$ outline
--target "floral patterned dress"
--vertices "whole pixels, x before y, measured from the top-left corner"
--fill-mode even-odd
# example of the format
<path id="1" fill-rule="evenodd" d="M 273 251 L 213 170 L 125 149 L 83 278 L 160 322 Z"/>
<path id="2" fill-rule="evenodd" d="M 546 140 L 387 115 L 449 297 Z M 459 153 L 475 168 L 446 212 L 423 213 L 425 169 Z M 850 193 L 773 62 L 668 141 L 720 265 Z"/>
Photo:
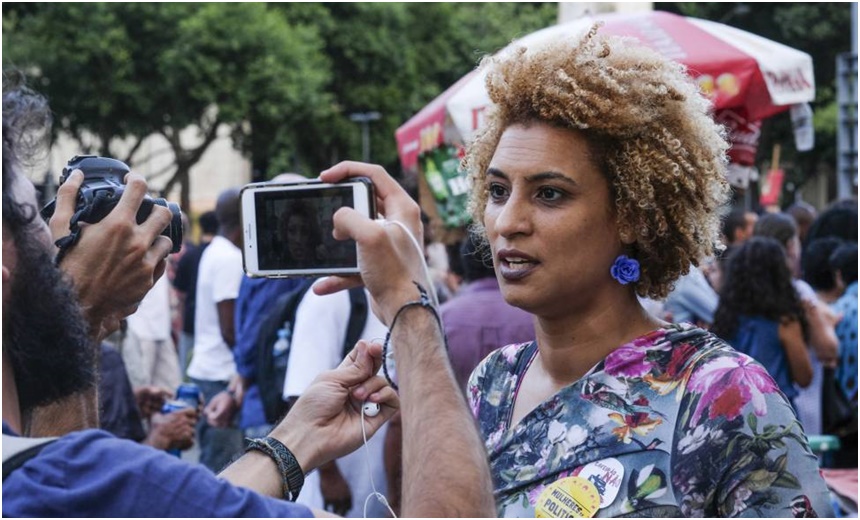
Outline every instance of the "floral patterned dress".
<path id="1" fill-rule="evenodd" d="M 832 516 L 829 494 L 793 409 L 762 366 L 711 334 L 686 323 L 658 329 L 615 350 L 580 379 L 546 400 L 514 426 L 509 424 L 520 381 L 538 352 L 535 342 L 504 347 L 487 357 L 472 374 L 469 386 L 470 404 L 486 442 L 500 517 L 535 516 L 535 501 L 547 485 L 590 467 L 589 477 L 603 498 L 597 517 L 634 516 Z M 593 468 L 616 468 L 600 476 Z"/>

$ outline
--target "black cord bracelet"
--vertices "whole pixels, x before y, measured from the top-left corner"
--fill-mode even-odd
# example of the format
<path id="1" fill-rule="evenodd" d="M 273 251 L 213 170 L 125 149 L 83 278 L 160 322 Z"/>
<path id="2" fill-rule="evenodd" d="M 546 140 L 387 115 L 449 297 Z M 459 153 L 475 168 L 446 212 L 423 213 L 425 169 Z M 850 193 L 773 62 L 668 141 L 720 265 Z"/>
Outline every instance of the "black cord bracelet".
<path id="1" fill-rule="evenodd" d="M 447 343 L 439 314 L 431 300 L 426 289 L 418 283 L 413 281 L 419 292 L 419 299 L 414 301 L 407 302 L 400 307 L 392 320 L 383 345 L 382 357 L 383 361 L 382 365 L 385 378 L 395 391 L 399 390 L 397 385 L 390 376 L 386 362 L 390 341 L 391 335 L 398 318 L 405 309 L 412 307 L 419 306 L 430 310 L 438 325 L 443 336 L 443 341 L 447 351 Z"/>
<path id="2" fill-rule="evenodd" d="M 246 438 L 248 445 L 245 451 L 258 450 L 273 459 L 277 466 L 282 479 L 283 495 L 286 500 L 295 501 L 298 497 L 305 480 L 304 473 L 293 453 L 279 441 L 272 437 L 254 439 Z"/>

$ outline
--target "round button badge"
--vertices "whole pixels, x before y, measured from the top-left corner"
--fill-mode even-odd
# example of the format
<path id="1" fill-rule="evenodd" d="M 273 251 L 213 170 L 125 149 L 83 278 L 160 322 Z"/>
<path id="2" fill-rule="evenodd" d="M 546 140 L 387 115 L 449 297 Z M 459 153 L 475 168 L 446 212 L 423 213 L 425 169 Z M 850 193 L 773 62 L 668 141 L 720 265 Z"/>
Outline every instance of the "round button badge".
<path id="1" fill-rule="evenodd" d="M 535 517 L 540 518 L 589 518 L 594 516 L 600 507 L 600 495 L 594 484 L 582 477 L 567 477 L 558 480 L 547 486 L 540 495 L 535 507 Z"/>

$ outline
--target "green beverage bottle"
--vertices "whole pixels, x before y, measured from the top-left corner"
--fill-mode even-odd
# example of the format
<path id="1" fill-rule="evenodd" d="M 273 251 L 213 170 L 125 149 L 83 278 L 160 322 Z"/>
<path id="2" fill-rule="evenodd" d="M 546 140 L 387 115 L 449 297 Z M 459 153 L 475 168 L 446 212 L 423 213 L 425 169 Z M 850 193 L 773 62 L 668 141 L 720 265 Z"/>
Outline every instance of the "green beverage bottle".
<path id="1" fill-rule="evenodd" d="M 425 161 L 425 177 L 431 190 L 438 201 L 442 202 L 448 199 L 449 193 L 443 176 L 437 167 L 435 161 L 431 158 Z"/>

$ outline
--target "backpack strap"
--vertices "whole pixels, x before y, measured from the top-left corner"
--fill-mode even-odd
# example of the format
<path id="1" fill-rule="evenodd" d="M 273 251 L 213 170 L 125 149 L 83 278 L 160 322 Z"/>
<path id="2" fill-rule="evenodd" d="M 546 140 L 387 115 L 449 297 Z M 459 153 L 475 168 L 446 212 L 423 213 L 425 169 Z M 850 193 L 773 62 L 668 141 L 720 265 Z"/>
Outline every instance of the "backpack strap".
<path id="1" fill-rule="evenodd" d="M 366 324 L 368 313 L 368 301 L 363 287 L 358 287 L 349 290 L 350 304 L 350 314 L 342 352 L 342 358 L 345 358 L 352 350 L 357 342 L 360 338 Z"/>
<path id="2" fill-rule="evenodd" d="M 57 437 L 39 438 L 29 438 L 3 434 L 2 452 L 3 458 L 2 468 L 3 482 L 14 471 L 39 454 L 43 449 L 57 440 Z"/>

